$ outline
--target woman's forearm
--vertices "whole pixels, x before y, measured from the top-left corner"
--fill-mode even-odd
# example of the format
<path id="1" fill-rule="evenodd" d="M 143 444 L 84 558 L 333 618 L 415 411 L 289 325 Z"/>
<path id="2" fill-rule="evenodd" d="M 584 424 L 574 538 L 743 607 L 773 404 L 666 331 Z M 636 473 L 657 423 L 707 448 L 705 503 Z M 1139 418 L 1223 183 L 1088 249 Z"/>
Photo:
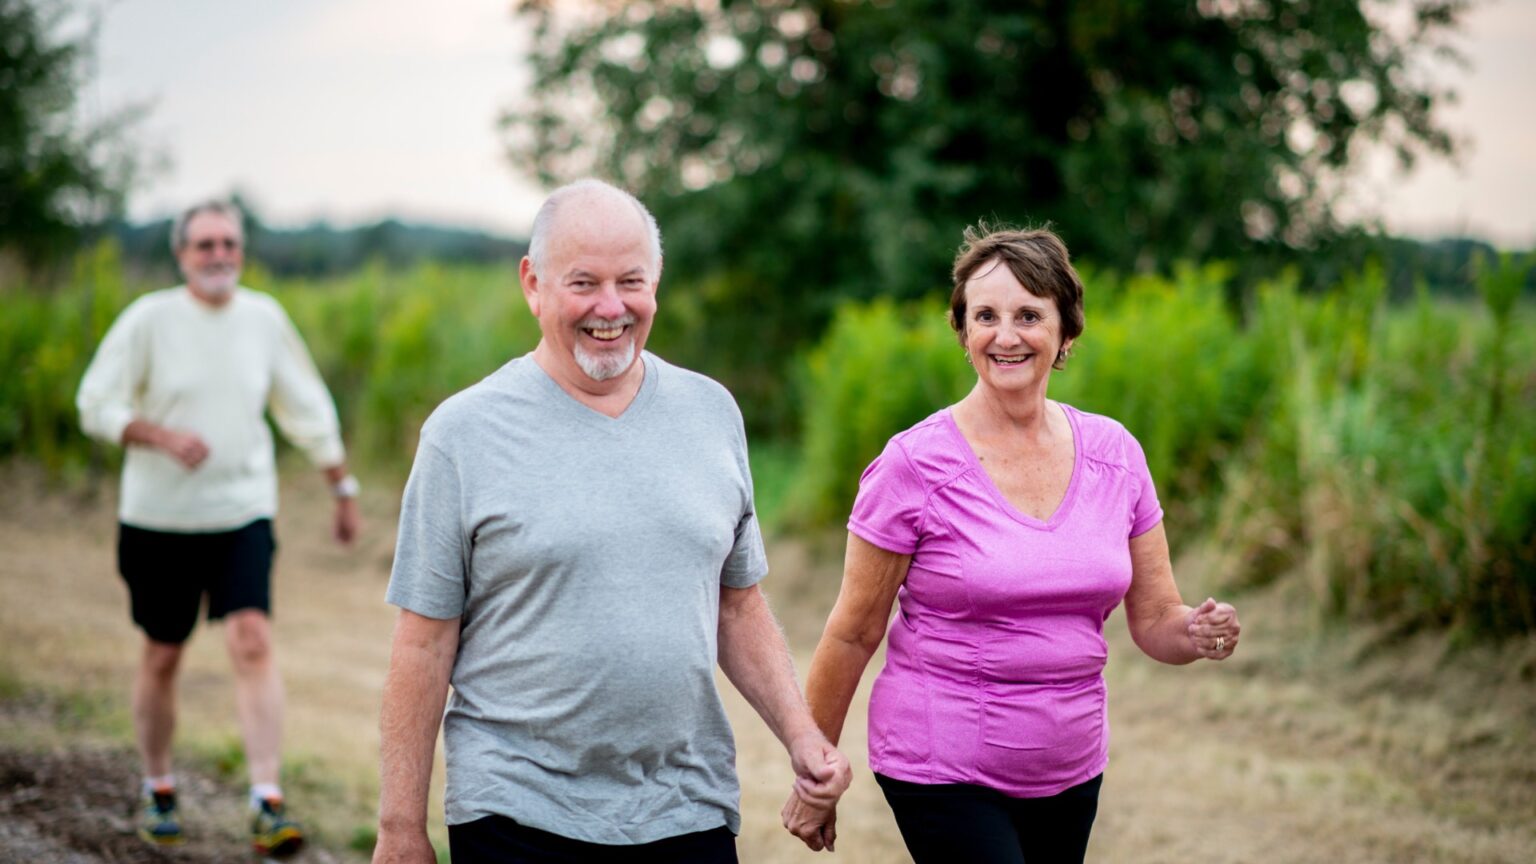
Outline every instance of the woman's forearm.
<path id="1" fill-rule="evenodd" d="M 849 706 L 864 671 L 883 638 L 894 599 L 906 576 L 912 557 L 879 548 L 850 532 L 845 555 L 843 582 L 838 597 L 814 654 L 807 682 L 807 699 L 813 718 L 825 736 L 835 745 L 839 739 Z"/>
<path id="2" fill-rule="evenodd" d="M 1149 616 L 1141 619 L 1139 624 L 1133 618 L 1131 629 L 1133 639 L 1141 650 L 1150 657 L 1161 662 L 1174 665 L 1184 665 L 1199 659 L 1201 655 L 1188 632 L 1191 607 L 1182 603 L 1164 606 L 1155 617 Z"/>
<path id="3" fill-rule="evenodd" d="M 857 640 L 848 640 L 832 634 L 829 628 L 820 641 L 814 653 L 807 683 L 807 699 L 813 719 L 830 742 L 837 744 L 854 694 L 864 671 L 878 644 L 868 646 Z"/>

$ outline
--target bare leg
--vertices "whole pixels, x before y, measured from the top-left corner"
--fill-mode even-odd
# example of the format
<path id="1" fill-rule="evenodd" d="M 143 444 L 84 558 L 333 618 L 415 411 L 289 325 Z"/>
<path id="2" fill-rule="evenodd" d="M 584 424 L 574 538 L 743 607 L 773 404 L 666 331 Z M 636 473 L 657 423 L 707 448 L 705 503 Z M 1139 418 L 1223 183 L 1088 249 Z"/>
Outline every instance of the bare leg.
<path id="1" fill-rule="evenodd" d="M 184 645 L 158 642 L 146 637 L 142 656 L 135 680 L 133 692 L 133 714 L 137 743 L 145 775 L 152 778 L 171 774 L 171 745 L 176 719 L 176 679 Z"/>
<path id="2" fill-rule="evenodd" d="M 247 609 L 228 614 L 225 620 L 226 642 L 235 671 L 237 710 L 244 740 L 251 784 L 278 783 L 284 695 L 272 648 L 270 620 L 261 610 Z"/>

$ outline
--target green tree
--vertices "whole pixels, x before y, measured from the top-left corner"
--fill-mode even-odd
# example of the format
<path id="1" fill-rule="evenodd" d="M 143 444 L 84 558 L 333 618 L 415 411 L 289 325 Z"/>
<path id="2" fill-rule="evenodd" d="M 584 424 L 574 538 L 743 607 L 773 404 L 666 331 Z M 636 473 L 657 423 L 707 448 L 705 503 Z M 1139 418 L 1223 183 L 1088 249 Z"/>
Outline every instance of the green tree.
<path id="1" fill-rule="evenodd" d="M 1364 139 L 1393 147 L 1404 161 L 1454 149 L 1431 112 L 1444 93 L 1410 75 L 1412 64 L 1439 50 L 1464 9 L 1462 0 L 1407 0 L 1381 10 L 1396 26 L 1367 14 L 1364 3 L 1339 0 L 778 0 L 771 2 L 647 0 L 580 7 L 529 0 L 518 11 L 534 25 L 533 88 L 506 116 L 513 162 L 550 183 L 592 173 L 622 182 L 651 204 L 667 230 L 669 270 L 697 285 L 692 294 L 712 332 L 700 352 L 726 346 L 746 362 L 736 386 L 821 330 L 838 300 L 883 295 L 911 298 L 942 286 L 962 227 L 980 217 L 1054 224 L 1077 254 L 1117 269 L 1156 269 L 1180 258 L 1233 257 L 1316 244 L 1339 232 L 1332 208 L 1341 178 Z"/>
<path id="2" fill-rule="evenodd" d="M 75 109 L 76 94 L 85 79 L 91 52 L 91 27 L 79 38 L 60 36 L 66 12 L 62 5 L 45 0 L 0 0 L 0 252 L 14 256 L 30 267 L 51 262 L 75 248 L 83 231 L 119 213 L 133 164 L 119 137 L 132 111 L 92 124 L 81 124 Z"/>

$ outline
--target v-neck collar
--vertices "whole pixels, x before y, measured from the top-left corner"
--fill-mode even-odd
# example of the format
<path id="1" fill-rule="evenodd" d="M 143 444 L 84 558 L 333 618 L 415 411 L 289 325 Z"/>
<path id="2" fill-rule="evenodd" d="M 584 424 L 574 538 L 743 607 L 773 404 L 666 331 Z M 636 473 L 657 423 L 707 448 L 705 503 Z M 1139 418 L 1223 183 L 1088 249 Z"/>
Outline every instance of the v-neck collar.
<path id="1" fill-rule="evenodd" d="M 1082 473 L 1083 457 L 1082 436 L 1074 409 L 1063 403 L 1059 403 L 1068 420 L 1072 435 L 1074 452 L 1072 471 L 1067 490 L 1048 520 L 1042 520 L 1020 510 L 1009 501 L 986 471 L 974 449 L 959 428 L 953 416 L 952 406 L 941 410 L 947 427 L 964 454 L 969 469 L 977 474 L 978 480 L 1001 509 L 1022 524 L 1042 530 L 1053 531 L 1067 519 L 1076 498 Z"/>
<path id="2" fill-rule="evenodd" d="M 565 390 L 536 361 L 531 352 L 525 356 L 529 369 L 527 373 L 536 379 L 549 397 L 550 402 L 570 418 L 595 428 L 615 430 L 627 427 L 643 414 L 656 392 L 659 369 L 654 357 L 648 351 L 641 351 L 644 372 L 641 384 L 633 399 L 617 417 L 611 417 L 583 403 Z"/>

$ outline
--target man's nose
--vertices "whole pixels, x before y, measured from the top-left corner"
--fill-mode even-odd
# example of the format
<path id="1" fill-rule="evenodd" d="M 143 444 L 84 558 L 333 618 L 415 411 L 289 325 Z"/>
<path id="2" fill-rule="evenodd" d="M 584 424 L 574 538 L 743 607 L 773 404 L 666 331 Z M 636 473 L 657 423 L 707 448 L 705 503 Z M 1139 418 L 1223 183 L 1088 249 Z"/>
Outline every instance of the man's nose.
<path id="1" fill-rule="evenodd" d="M 617 286 L 613 284 L 604 284 L 600 289 L 593 309 L 593 313 L 603 318 L 612 319 L 622 316 L 625 312 L 625 307 L 619 293 Z"/>

